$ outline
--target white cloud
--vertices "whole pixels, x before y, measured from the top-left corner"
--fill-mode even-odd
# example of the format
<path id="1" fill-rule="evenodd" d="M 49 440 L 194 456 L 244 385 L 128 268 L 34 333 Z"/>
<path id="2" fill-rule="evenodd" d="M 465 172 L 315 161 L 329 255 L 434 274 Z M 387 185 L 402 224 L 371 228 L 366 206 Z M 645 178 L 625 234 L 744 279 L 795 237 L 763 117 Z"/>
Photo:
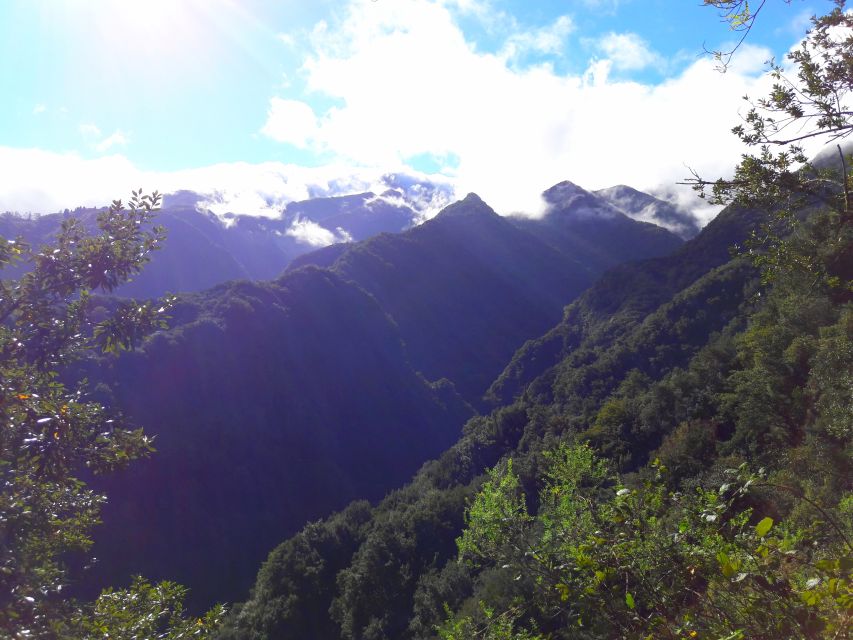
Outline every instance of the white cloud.
<path id="1" fill-rule="evenodd" d="M 618 8 L 625 0 L 582 0 L 584 5 L 599 12 L 603 12 L 611 14 L 616 12 Z"/>
<path id="2" fill-rule="evenodd" d="M 144 190 L 169 193 L 184 189 L 195 191 L 203 196 L 202 206 L 220 216 L 231 213 L 277 218 L 288 202 L 320 196 L 331 196 L 371 191 L 378 194 L 401 184 L 406 193 L 406 201 L 423 217 L 429 217 L 451 201 L 454 193 L 443 177 L 418 174 L 400 165 L 393 168 L 398 174 L 385 172 L 386 168 L 359 167 L 337 163 L 311 169 L 277 162 L 259 163 L 227 163 L 173 172 L 141 171 L 122 155 L 114 154 L 88 160 L 75 153 L 59 153 L 41 150 L 0 147 L 0 172 L 6 179 L 0 182 L 0 211 L 47 213 L 80 206 L 106 206 L 114 199 L 127 197 L 131 191 L 142 186 Z M 418 184 L 418 180 L 445 185 L 442 190 L 430 193 Z M 344 241 L 345 237 L 339 233 L 334 241 Z M 407 176 L 402 184 L 400 174 Z"/>
<path id="3" fill-rule="evenodd" d="M 79 205 L 102 205 L 140 185 L 165 192 L 185 188 L 205 193 L 213 211 L 275 216 L 284 203 L 314 195 L 382 189 L 381 175 L 389 171 L 412 173 L 407 164 L 420 155 L 459 159 L 442 172 L 461 194 L 475 191 L 500 212 L 535 212 L 541 207 L 540 192 L 565 178 L 592 190 L 621 183 L 645 190 L 667 188 L 689 175 L 688 165 L 710 178 L 728 174 L 744 149 L 730 132 L 745 94 L 763 96 L 770 82 L 760 73 L 769 51 L 745 44 L 726 74 L 718 73 L 711 59 L 695 60 L 678 73 L 655 85 L 612 78 L 610 71 L 654 56 L 648 46 L 627 34 L 613 34 L 608 58 L 595 61 L 584 73 L 560 73 L 548 65 L 516 67 L 505 52 L 485 53 L 466 38 L 456 21 L 461 11 L 487 16 L 493 7 L 484 0 L 395 0 L 391 2 L 352 1 L 336 23 L 319 23 L 308 37 L 312 48 L 301 70 L 309 90 L 337 105 L 317 112 L 308 102 L 279 97 L 271 99 L 263 134 L 282 142 L 327 153 L 338 159 L 332 166 L 310 169 L 276 163 L 235 163 L 170 173 L 141 172 L 119 154 L 93 161 L 35 150 L 0 149 L 0 209 L 46 211 Z M 572 22 L 567 18 L 525 35 L 504 23 L 505 43 L 554 51 L 559 49 L 558 34 L 570 35 Z M 103 136 L 96 126 L 91 131 L 101 143 Z M 680 192 L 685 199 L 693 198 L 689 190 Z"/>
<path id="4" fill-rule="evenodd" d="M 799 36 L 812 27 L 812 23 L 811 19 L 814 14 L 813 11 L 807 9 L 799 12 L 791 19 L 787 25 L 780 27 L 775 30 L 775 35 L 786 35 Z"/>
<path id="5" fill-rule="evenodd" d="M 35 115 L 39 115 L 46 112 L 47 111 L 47 107 L 45 104 L 39 103 L 34 106 L 33 110 L 33 114 Z"/>
<path id="6" fill-rule="evenodd" d="M 100 128 L 94 124 L 90 123 L 81 123 L 78 127 L 79 133 L 88 141 L 91 148 L 100 153 L 104 153 L 113 147 L 127 145 L 129 141 L 128 134 L 118 129 L 108 136 L 104 136 Z"/>
<path id="7" fill-rule="evenodd" d="M 318 224 L 310 220 L 304 219 L 298 219 L 294 221 L 286 232 L 286 235 L 290 236 L 305 244 L 315 247 L 324 247 L 335 243 L 344 242 L 351 242 L 352 238 L 345 230 L 338 228 L 336 233 L 322 227 Z"/>
<path id="8" fill-rule="evenodd" d="M 529 52 L 534 52 L 544 54 L 562 54 L 566 39 L 575 29 L 574 21 L 568 16 L 564 15 L 559 17 L 551 24 L 541 28 L 527 31 L 517 31 L 509 36 L 502 52 L 503 56 L 510 58 Z"/>
<path id="9" fill-rule="evenodd" d="M 278 98 L 273 98 L 270 103 L 266 122 L 261 132 L 274 140 L 304 148 L 316 135 L 318 124 L 316 115 L 310 105 L 301 101 Z"/>
<path id="10" fill-rule="evenodd" d="M 76 154 L 65 154 L 33 149 L 19 149 L 0 147 L 0 174 L 8 177 L 0 186 L 0 211 L 12 211 L 42 213 L 80 206 L 105 205 L 115 198 L 124 197 L 139 186 L 136 182 L 144 176 L 123 156 L 106 156 L 95 159 L 84 159 Z"/>
<path id="11" fill-rule="evenodd" d="M 335 155 L 343 162 L 376 166 L 395 166 L 422 155 L 459 158 L 453 169 L 444 170 L 462 192 L 475 191 L 502 213 L 537 210 L 541 205 L 538 194 L 550 185 L 567 178 L 590 189 L 624 183 L 643 189 L 678 181 L 689 175 L 688 165 L 711 177 L 728 173 L 744 148 L 731 133 L 744 94 L 763 95 L 768 81 L 755 72 L 770 55 L 763 49 L 745 45 L 739 53 L 739 66 L 720 75 L 710 59 L 698 59 L 675 76 L 655 85 L 610 78 L 612 68 L 639 68 L 658 59 L 645 43 L 630 34 L 614 34 L 602 43 L 610 57 L 596 62 L 585 74 L 559 74 L 548 64 L 516 69 L 505 56 L 481 51 L 465 38 L 448 3 L 413 0 L 374 3 L 368 0 L 353 0 L 339 24 L 318 23 L 311 36 L 313 49 L 302 69 L 309 89 L 339 104 L 316 115 L 305 108 L 301 126 L 279 132 L 277 118 L 271 118 L 264 129 L 284 139 L 300 141 Z M 270 104 L 271 115 L 279 109 L 277 97 Z"/>
<path id="12" fill-rule="evenodd" d="M 643 69 L 652 66 L 659 66 L 663 61 L 660 55 L 653 51 L 641 37 L 634 33 L 617 33 L 611 32 L 602 37 L 597 44 L 597 48 L 611 61 L 616 69 L 626 71 Z"/>

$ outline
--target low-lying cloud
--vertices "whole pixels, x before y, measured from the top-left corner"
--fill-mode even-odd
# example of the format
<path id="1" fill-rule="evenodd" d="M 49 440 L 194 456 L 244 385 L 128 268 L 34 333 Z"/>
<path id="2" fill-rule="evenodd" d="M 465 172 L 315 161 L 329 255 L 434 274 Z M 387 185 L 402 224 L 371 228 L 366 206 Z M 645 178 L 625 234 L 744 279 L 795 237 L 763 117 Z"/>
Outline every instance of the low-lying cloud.
<path id="1" fill-rule="evenodd" d="M 380 196 L 391 188 L 401 195 L 387 196 L 391 200 L 398 198 L 423 218 L 429 218 L 454 199 L 453 185 L 445 177 L 420 174 L 399 166 L 397 172 L 339 164 L 310 168 L 277 162 L 261 163 L 227 163 L 175 172 L 141 171 L 124 156 L 116 154 L 88 160 L 75 153 L 64 154 L 41 150 L 0 147 L 0 173 L 4 178 L 0 185 L 0 210 L 24 213 L 50 213 L 68 208 L 105 206 L 117 198 L 126 198 L 131 191 L 141 187 L 147 192 L 174 193 L 185 189 L 200 194 L 199 206 L 221 216 L 231 213 L 276 218 L 287 204 L 294 201 L 372 191 Z"/>
<path id="2" fill-rule="evenodd" d="M 335 243 L 348 242 L 352 242 L 352 236 L 339 226 L 334 232 L 321 226 L 315 222 L 305 219 L 295 219 L 286 232 L 286 235 L 290 236 L 303 243 L 315 247 L 324 247 Z"/>

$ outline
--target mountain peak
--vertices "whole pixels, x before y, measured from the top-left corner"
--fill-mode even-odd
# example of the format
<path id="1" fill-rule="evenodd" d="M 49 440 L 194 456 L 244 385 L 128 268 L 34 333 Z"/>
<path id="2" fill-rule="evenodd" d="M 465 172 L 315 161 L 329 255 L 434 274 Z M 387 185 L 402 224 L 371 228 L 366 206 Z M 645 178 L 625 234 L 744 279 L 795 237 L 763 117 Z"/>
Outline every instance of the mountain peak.
<path id="1" fill-rule="evenodd" d="M 621 195 L 623 194 L 640 195 L 648 197 L 653 197 L 630 186 L 622 184 L 618 184 L 607 188 L 598 190 L 594 192 L 599 195 L 608 194 Z"/>
<path id="2" fill-rule="evenodd" d="M 460 203 L 477 204 L 487 206 L 483 200 L 474 192 L 469 192 L 463 199 L 459 201 Z"/>
<path id="3" fill-rule="evenodd" d="M 490 207 L 475 193 L 469 193 L 466 197 L 446 207 L 437 215 L 435 219 L 486 217 L 499 217 L 497 213 Z"/>
<path id="4" fill-rule="evenodd" d="M 554 185 L 543 192 L 543 198 L 550 204 L 555 205 L 559 205 L 564 203 L 568 200 L 583 196 L 591 195 L 587 190 L 568 180 L 564 180 Z"/>
<path id="5" fill-rule="evenodd" d="M 568 215 L 574 219 L 596 219 L 617 218 L 624 214 L 600 197 L 565 179 L 543 192 L 542 196 L 549 206 L 549 215 L 559 212 L 560 216 L 564 217 Z"/>

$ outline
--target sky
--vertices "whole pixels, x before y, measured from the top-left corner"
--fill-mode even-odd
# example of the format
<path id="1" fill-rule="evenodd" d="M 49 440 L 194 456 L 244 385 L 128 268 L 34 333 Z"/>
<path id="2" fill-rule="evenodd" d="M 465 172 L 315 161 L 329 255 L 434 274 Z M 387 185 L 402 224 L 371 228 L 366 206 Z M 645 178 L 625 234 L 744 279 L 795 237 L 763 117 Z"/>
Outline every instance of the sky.
<path id="1" fill-rule="evenodd" d="M 0 211 L 41 212 L 105 204 L 137 187 L 168 192 L 184 188 L 212 194 L 221 211 L 273 216 L 283 203 L 316 194 L 353 192 L 375 187 L 383 173 L 407 173 L 450 184 L 460 196 L 474 190 L 500 213 L 537 213 L 542 190 L 566 178 L 590 190 L 620 184 L 680 198 L 686 205 L 699 207 L 688 190 L 675 186 L 695 169 L 709 178 L 729 174 L 743 149 L 730 131 L 746 108 L 743 95 L 760 96 L 767 91 L 766 61 L 780 58 L 803 38 L 810 15 L 827 11 L 828 0 L 771 0 L 725 74 L 704 51 L 730 47 L 737 37 L 714 10 L 697 0 L 64 0 L 2 0 L 0 12 Z"/>

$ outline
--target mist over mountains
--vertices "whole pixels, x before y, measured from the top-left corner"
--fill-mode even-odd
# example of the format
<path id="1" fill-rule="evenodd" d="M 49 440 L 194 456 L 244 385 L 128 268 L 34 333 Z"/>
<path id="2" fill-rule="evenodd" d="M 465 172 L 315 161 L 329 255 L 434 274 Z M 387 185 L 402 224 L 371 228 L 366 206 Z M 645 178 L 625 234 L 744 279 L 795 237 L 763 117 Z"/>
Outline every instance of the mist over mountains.
<path id="1" fill-rule="evenodd" d="M 166 229 L 167 241 L 140 275 L 117 290 L 115 294 L 130 297 L 156 297 L 168 292 L 200 291 L 229 280 L 242 279 L 267 280 L 279 276 L 297 258 L 323 247 L 364 240 L 383 232 L 397 233 L 415 226 L 435 215 L 436 209 L 449 203 L 452 195 L 447 185 L 435 184 L 403 174 L 386 174 L 381 182 L 388 188 L 378 194 L 371 191 L 344 195 L 328 195 L 326 189 L 309 200 L 289 202 L 273 217 L 252 216 L 223 210 L 210 196 L 187 191 L 166 194 L 156 222 Z M 659 224 L 686 238 L 695 231 L 695 223 L 689 214 L 651 196 L 625 187 L 614 187 L 619 196 L 582 191 L 598 217 L 624 217 Z M 35 245 L 49 241 L 66 215 L 76 215 L 93 226 L 98 209 L 79 209 L 63 213 L 24 217 L 8 214 L 0 215 L 0 233 L 7 237 L 21 237 Z M 523 218 L 509 218 L 529 230 L 546 228 Z M 580 261 L 590 260 L 589 250 L 575 245 Z M 545 212 L 546 227 L 552 227 L 555 217 Z M 607 258 L 598 255 L 596 267 L 607 266 Z M 571 205 L 575 217 L 580 217 L 581 205 Z M 570 205 L 550 203 L 548 211 L 556 207 L 565 209 Z M 324 259 L 318 256 L 309 260 L 315 263 Z"/>

